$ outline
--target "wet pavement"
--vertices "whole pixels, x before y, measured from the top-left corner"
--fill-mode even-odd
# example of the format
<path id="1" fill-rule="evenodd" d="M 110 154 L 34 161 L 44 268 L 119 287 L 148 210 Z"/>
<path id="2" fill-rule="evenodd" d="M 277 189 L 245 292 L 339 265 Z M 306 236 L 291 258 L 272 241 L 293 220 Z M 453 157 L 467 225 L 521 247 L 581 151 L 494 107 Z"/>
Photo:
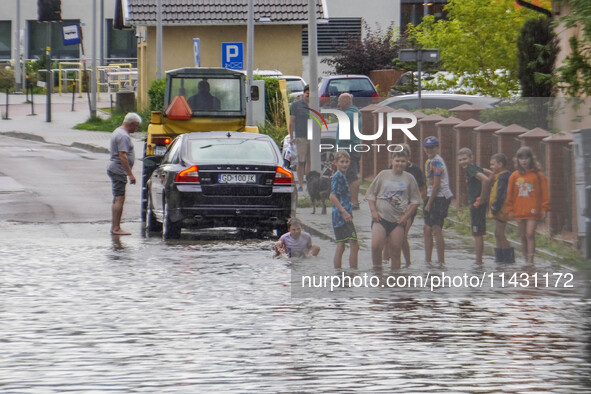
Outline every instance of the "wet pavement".
<path id="1" fill-rule="evenodd" d="M 591 392 L 591 307 L 586 273 L 573 271 L 550 260 L 538 259 L 534 267 L 524 265 L 498 266 L 488 254 L 482 266 L 472 263 L 471 241 L 446 231 L 446 266 L 423 262 L 421 219 L 417 218 L 411 231 L 412 265 L 397 271 L 374 272 L 369 255 L 369 212 L 365 203 L 353 218 L 363 240 L 359 270 L 332 269 L 333 244 L 329 215 L 311 215 L 311 208 L 300 208 L 297 213 L 314 232 L 313 239 L 321 248 L 319 257 L 292 261 L 272 256 L 274 238 L 226 229 L 211 231 L 185 231 L 179 241 L 165 243 L 158 234 L 145 237 L 140 232 L 138 189 L 131 189 L 126 206 L 125 228 L 134 232 L 130 237 L 109 236 L 109 184 L 104 175 L 105 153 L 48 152 L 50 145 L 31 142 L 22 149 L 10 149 L 10 141 L 0 140 L 4 166 L 0 180 L 0 265 L 2 274 L 0 284 L 0 393 L 98 392 L 210 393 L 235 392 L 365 392 Z M 424 277 L 442 275 L 485 278 L 484 286 L 452 289 L 407 286 L 387 287 L 389 278 Z M 67 146 L 89 133 L 68 129 L 69 123 L 59 123 L 39 131 Z M 326 286 L 305 292 L 300 280 L 303 275 L 329 276 Z M 89 175 L 83 188 L 63 179 L 68 167 L 82 169 Z M 376 287 L 336 285 L 334 278 L 348 278 L 354 283 L 365 276 L 377 278 Z M 53 209 L 62 192 L 80 201 L 82 209 Z M 36 120 L 21 118 L 23 131 L 34 132 Z M 42 178 L 18 177 L 14 164 Z M 24 167 L 33 160 L 47 161 L 47 166 Z M 14 118 L 10 130 L 19 132 L 19 119 Z M 531 285 L 523 287 L 522 273 L 529 275 Z M 565 287 L 568 273 L 573 275 L 572 287 Z M 499 287 L 501 273 L 505 275 L 506 287 Z M 4 121 L 0 121 L 0 132 L 7 131 Z M 497 286 L 489 286 L 491 272 Z M 548 273 L 549 285 L 544 285 L 544 273 Z M 537 272 L 538 285 L 532 285 Z"/>

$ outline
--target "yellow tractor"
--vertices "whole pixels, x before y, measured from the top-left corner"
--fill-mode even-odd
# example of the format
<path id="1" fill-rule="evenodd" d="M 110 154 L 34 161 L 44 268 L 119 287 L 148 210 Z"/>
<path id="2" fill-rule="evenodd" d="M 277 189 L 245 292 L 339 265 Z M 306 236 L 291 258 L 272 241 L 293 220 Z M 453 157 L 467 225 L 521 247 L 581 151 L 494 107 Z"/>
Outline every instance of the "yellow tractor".
<path id="1" fill-rule="evenodd" d="M 147 202 L 146 184 L 155 168 L 159 165 L 171 142 L 180 134 L 203 131 L 230 131 L 253 132 L 258 133 L 257 126 L 246 126 L 246 89 L 245 74 L 241 72 L 222 68 L 181 68 L 166 72 L 166 81 L 163 111 L 152 111 L 146 138 L 142 172 L 142 196 L 141 217 L 144 222 Z"/>

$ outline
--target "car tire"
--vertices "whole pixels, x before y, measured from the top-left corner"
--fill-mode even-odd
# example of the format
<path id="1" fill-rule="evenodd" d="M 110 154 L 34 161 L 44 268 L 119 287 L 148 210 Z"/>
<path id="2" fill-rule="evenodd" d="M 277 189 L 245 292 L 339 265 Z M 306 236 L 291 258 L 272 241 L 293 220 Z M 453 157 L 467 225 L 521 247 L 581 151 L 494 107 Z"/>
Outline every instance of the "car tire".
<path id="1" fill-rule="evenodd" d="M 170 216 L 170 208 L 168 202 L 165 201 L 163 213 L 162 234 L 165 240 L 175 239 L 179 239 L 181 234 L 181 227 L 179 223 L 175 223 L 171 221 Z"/>
<path id="2" fill-rule="evenodd" d="M 153 212 L 152 206 L 152 202 L 150 196 L 149 191 L 146 192 L 147 197 L 145 218 L 146 230 L 148 232 L 158 232 L 162 230 L 162 223 L 158 222 Z"/>

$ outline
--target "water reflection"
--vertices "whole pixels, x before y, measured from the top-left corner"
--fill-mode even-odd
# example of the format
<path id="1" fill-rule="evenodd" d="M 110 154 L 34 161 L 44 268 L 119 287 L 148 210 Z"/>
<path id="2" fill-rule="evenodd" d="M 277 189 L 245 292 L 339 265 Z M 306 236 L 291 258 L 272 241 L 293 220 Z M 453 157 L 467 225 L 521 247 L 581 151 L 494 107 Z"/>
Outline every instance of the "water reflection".
<path id="1" fill-rule="evenodd" d="M 105 236 L 74 239 L 29 239 L 27 249 L 7 240 L 0 241 L 3 253 L 0 292 L 0 342 L 0 392 L 104 391 L 195 392 L 316 392 L 503 391 L 589 392 L 591 377 L 589 351 L 591 344 L 589 311 L 591 306 L 586 300 L 563 297 L 540 297 L 515 293 L 498 297 L 425 299 L 398 292 L 381 292 L 379 298 L 292 298 L 290 280 L 293 266 L 321 264 L 321 258 L 291 263 L 271 256 L 272 239 L 203 238 L 186 233 L 179 242 L 164 242 L 158 237 L 113 239 Z M 324 252 L 333 250 L 332 244 L 319 242 Z"/>

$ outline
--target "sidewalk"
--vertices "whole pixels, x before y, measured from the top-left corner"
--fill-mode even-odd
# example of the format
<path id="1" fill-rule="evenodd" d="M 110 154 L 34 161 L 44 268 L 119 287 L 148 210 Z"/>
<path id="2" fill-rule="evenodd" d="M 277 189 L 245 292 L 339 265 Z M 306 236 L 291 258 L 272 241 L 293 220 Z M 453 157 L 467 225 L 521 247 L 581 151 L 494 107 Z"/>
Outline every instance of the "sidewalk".
<path id="1" fill-rule="evenodd" d="M 51 98 L 52 107 L 51 116 L 51 122 L 46 122 L 46 95 L 34 95 L 35 115 L 31 115 L 31 104 L 25 102 L 26 98 L 25 94 L 10 94 L 9 99 L 9 120 L 0 119 L 0 133 L 18 138 L 31 139 L 78 148 L 98 153 L 109 153 L 110 133 L 94 131 L 76 130 L 72 127 L 87 120 L 90 116 L 87 95 L 80 96 L 76 94 L 74 107 L 75 111 L 71 111 L 72 95 L 65 93 L 61 95 L 54 93 Z M 97 109 L 110 107 L 110 100 L 108 95 L 103 93 L 97 101 Z M 134 143 L 137 152 L 141 152 L 143 148 L 143 133 L 135 136 Z M 0 92 L 0 110 L 1 114 L 6 114 L 6 94 Z"/>

